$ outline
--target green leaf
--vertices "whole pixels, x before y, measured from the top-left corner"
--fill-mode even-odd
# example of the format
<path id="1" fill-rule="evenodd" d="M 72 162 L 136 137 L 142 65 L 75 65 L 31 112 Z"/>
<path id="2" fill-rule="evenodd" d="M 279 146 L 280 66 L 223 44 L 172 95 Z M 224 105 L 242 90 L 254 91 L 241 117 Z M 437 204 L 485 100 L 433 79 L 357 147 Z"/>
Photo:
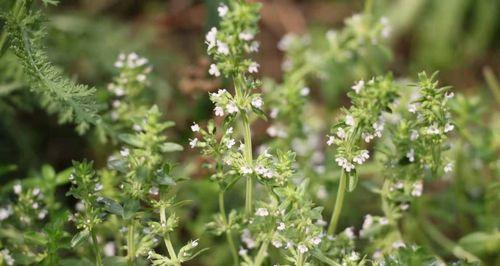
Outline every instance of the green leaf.
<path id="1" fill-rule="evenodd" d="M 459 241 L 459 245 L 465 249 L 477 255 L 481 255 L 492 254 L 500 250 L 500 232 L 489 233 L 487 232 L 474 232 L 463 237 Z"/>
<path id="2" fill-rule="evenodd" d="M 160 145 L 160 150 L 165 153 L 167 152 L 182 151 L 183 149 L 184 148 L 180 145 L 176 143 L 171 142 L 167 142 Z"/>
<path id="3" fill-rule="evenodd" d="M 104 204 L 106 211 L 108 211 L 110 213 L 123 217 L 124 213 L 124 209 L 119 203 L 112 199 L 105 197 L 99 200 Z"/>
<path id="4" fill-rule="evenodd" d="M 123 134 L 119 134 L 118 137 L 121 141 L 132 146 L 139 148 L 143 147 L 143 143 L 136 135 L 124 133 Z"/>
<path id="5" fill-rule="evenodd" d="M 355 188 L 357 186 L 358 180 L 358 175 L 355 169 L 352 172 L 348 173 L 348 192 L 352 192 Z"/>
<path id="6" fill-rule="evenodd" d="M 106 266 L 126 266 L 127 264 L 127 258 L 125 257 L 107 257 L 103 259 L 103 265 Z"/>
<path id="7" fill-rule="evenodd" d="M 89 235 L 89 231 L 88 230 L 85 230 L 81 231 L 74 236 L 71 241 L 71 247 L 74 247 L 78 245 L 83 241 L 87 239 Z"/>
<path id="8" fill-rule="evenodd" d="M 111 159 L 113 160 L 108 160 L 108 162 L 107 164 L 110 169 L 115 170 L 122 173 L 126 173 L 128 172 L 128 168 L 127 161 L 122 159 Z"/>

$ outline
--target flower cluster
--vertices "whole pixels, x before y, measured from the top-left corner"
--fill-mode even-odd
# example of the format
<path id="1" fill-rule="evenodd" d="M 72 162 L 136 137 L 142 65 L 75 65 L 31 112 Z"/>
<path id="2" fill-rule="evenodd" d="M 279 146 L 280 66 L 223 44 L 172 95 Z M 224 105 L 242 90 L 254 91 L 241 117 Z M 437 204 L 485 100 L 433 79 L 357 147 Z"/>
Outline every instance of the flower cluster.
<path id="1" fill-rule="evenodd" d="M 344 109 L 344 116 L 337 124 L 332 127 L 332 134 L 327 136 L 327 145 L 336 145 L 336 162 L 347 173 L 355 172 L 356 165 L 360 165 L 370 158 L 369 151 L 360 147 L 363 142 L 369 143 L 374 137 L 381 137 L 385 122 L 382 115 L 385 111 L 389 109 L 390 104 L 394 101 L 397 95 L 397 89 L 390 76 L 373 78 L 365 84 L 362 80 L 353 86 L 353 91 L 348 93 L 353 105 L 348 109 Z"/>

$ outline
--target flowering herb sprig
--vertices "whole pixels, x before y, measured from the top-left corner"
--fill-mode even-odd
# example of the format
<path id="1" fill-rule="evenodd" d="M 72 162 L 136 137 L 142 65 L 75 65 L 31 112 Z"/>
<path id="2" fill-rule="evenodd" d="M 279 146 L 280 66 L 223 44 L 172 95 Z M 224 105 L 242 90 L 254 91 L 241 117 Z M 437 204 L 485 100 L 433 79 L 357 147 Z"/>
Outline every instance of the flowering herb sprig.
<path id="1" fill-rule="evenodd" d="M 80 163 L 74 162 L 73 165 L 73 172 L 70 177 L 70 179 L 72 186 L 68 194 L 80 200 L 81 207 L 79 207 L 79 212 L 74 215 L 76 227 L 81 231 L 72 238 L 71 246 L 74 247 L 90 237 L 92 241 L 92 245 L 96 261 L 96 265 L 103 265 L 101 255 L 100 248 L 96 236 L 95 227 L 102 223 L 106 214 L 102 206 L 99 201 L 100 197 L 100 191 L 102 190 L 103 186 L 91 163 L 85 161 Z"/>
<path id="2" fill-rule="evenodd" d="M 367 84 L 362 80 L 352 86 L 352 91 L 347 94 L 351 98 L 352 106 L 348 109 L 343 109 L 344 115 L 337 124 L 332 127 L 332 134 L 327 136 L 327 145 L 335 145 L 336 149 L 336 156 L 335 161 L 343 170 L 341 174 L 336 203 L 328 230 L 328 234 L 333 234 L 338 221 L 345 191 L 353 191 L 356 186 L 358 177 L 356 171 L 356 165 L 361 165 L 370 157 L 369 151 L 362 147 L 363 143 L 368 143 L 376 137 L 381 137 L 384 127 L 384 121 L 382 117 L 383 112 L 390 111 L 389 106 L 397 98 L 397 87 L 393 82 L 391 76 L 372 78 Z"/>

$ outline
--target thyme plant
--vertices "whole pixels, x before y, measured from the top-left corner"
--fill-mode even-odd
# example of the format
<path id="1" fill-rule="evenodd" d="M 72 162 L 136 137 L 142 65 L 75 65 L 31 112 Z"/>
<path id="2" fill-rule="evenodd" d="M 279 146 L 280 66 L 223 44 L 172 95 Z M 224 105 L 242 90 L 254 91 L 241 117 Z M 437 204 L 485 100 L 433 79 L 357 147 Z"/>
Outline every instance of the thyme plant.
<path id="1" fill-rule="evenodd" d="M 207 67 L 208 76 L 221 81 L 222 86 L 209 93 L 211 108 L 208 118 L 190 122 L 186 151 L 171 134 L 180 130 L 161 113 L 174 120 L 176 109 L 155 105 L 150 74 L 154 72 L 150 61 L 136 53 L 117 51 L 117 60 L 108 62 L 116 72 L 106 86 L 80 85 L 51 62 L 43 41 L 47 36 L 45 18 L 37 1 L 9 0 L 0 4 L 0 70 L 12 64 L 11 71 L 0 71 L 0 108 L 12 122 L 19 102 L 25 101 L 57 115 L 58 122 L 76 124 L 76 130 L 89 144 L 84 155 L 61 168 L 46 165 L 22 178 L 14 178 L 0 187 L 0 265 L 149 265 L 166 266 L 199 265 L 433 265 L 495 265 L 499 263 L 500 233 L 496 206 L 500 203 L 498 179 L 499 124 L 495 121 L 497 98 L 467 97 L 438 82 L 438 73 L 421 72 L 410 79 L 384 71 L 392 27 L 388 19 L 374 11 L 373 1 L 367 0 L 363 12 L 346 19 L 344 28 L 328 31 L 320 36 L 287 34 L 277 45 L 285 54 L 282 82 L 259 76 L 260 65 L 252 57 L 261 48 L 258 39 L 261 4 L 242 0 L 229 0 L 215 6 L 219 22 L 206 33 L 204 43 L 211 61 Z M 315 107 L 321 99 L 345 94 L 346 100 L 335 100 L 332 108 L 319 111 Z M 500 91 L 496 77 L 486 70 L 487 85 L 495 97 Z M 16 166 L 0 164 L 0 176 L 15 175 Z M 323 80 L 347 79 L 351 84 L 338 89 Z M 188 178 L 194 167 L 187 158 L 203 161 L 196 177 Z M 57 5 L 58 1 L 43 0 L 44 7 Z M 485 180 L 470 179 L 483 175 Z M 210 206 L 200 212 L 200 206 Z"/>

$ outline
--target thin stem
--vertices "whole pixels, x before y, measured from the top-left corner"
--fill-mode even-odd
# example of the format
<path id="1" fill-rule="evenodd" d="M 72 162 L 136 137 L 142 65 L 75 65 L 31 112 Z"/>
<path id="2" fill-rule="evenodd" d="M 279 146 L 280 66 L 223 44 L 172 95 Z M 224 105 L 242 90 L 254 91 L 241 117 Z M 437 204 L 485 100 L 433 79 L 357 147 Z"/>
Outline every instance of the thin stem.
<path id="1" fill-rule="evenodd" d="M 242 113 L 242 124 L 244 132 L 244 157 L 249 167 L 253 164 L 252 145 L 251 132 L 249 118 L 247 113 Z M 253 187 L 252 176 L 248 175 L 246 182 L 245 207 L 245 213 L 248 218 L 252 213 L 252 203 Z M 245 84 L 244 77 L 239 75 L 235 77 L 234 81 L 236 97 L 239 99 L 244 94 Z"/>
<path id="2" fill-rule="evenodd" d="M 500 86 L 497 79 L 496 78 L 494 73 L 490 67 L 485 67 L 483 70 L 483 74 L 486 80 L 488 86 L 487 86 L 491 91 L 496 101 L 496 102 L 500 104 Z"/>
<path id="3" fill-rule="evenodd" d="M 468 262 L 480 262 L 480 259 L 473 254 L 465 250 L 461 246 L 449 239 L 443 234 L 430 222 L 423 217 L 420 217 L 420 223 L 422 227 L 427 234 L 432 239 L 446 250 L 451 253 L 458 258 L 466 260 Z"/>
<path id="4" fill-rule="evenodd" d="M 298 252 L 299 254 L 298 255 L 297 266 L 303 266 L 304 264 L 304 258 L 303 253 L 299 252 Z"/>
<path id="5" fill-rule="evenodd" d="M 269 242 L 267 241 L 265 241 L 261 246 L 257 254 L 254 264 L 254 266 L 260 266 L 262 263 L 265 257 L 266 252 L 268 247 Z"/>
<path id="6" fill-rule="evenodd" d="M 328 235 L 332 235 L 335 233 L 336 227 L 337 226 L 341 211 L 344 199 L 346 188 L 346 180 L 347 178 L 344 171 L 343 170 L 340 177 L 340 181 L 339 185 L 335 204 L 330 223 L 327 231 Z"/>
<path id="7" fill-rule="evenodd" d="M 168 252 L 171 260 L 176 261 L 178 260 L 177 257 L 175 250 L 171 242 L 170 235 L 167 233 L 166 233 L 163 238 L 164 238 L 164 242 Z M 160 209 L 160 221 L 162 225 L 166 225 L 167 221 L 166 214 L 166 208 L 163 206 L 161 206 Z"/>
<path id="8" fill-rule="evenodd" d="M 93 247 L 96 259 L 96 265 L 98 266 L 102 266 L 102 261 L 99 248 L 97 241 L 96 235 L 94 230 L 91 230 L 92 241 L 93 243 Z"/>
<path id="9" fill-rule="evenodd" d="M 135 250 L 134 235 L 135 225 L 133 219 L 130 224 L 128 229 L 127 240 L 127 253 L 128 263 L 129 265 L 133 265 L 134 264 L 135 256 Z"/>
<path id="10" fill-rule="evenodd" d="M 226 236 L 231 252 L 233 260 L 235 266 L 239 265 L 239 259 L 233 239 L 231 228 L 229 227 L 228 222 L 226 216 L 224 204 L 224 192 L 221 190 L 219 193 L 219 208 L 224 222 L 227 227 L 226 232 Z"/>

